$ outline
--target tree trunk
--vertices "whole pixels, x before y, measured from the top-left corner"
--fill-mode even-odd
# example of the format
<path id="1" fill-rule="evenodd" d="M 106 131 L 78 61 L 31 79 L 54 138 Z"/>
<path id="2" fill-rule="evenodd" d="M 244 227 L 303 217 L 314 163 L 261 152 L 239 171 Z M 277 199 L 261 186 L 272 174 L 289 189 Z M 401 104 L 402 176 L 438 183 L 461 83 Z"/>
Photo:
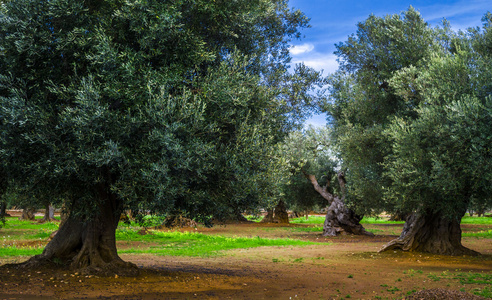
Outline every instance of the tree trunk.
<path id="1" fill-rule="evenodd" d="M 22 214 L 19 218 L 19 220 L 27 220 L 31 221 L 35 220 L 35 215 L 36 209 L 32 208 L 25 208 L 24 210 L 23 208 Z"/>
<path id="2" fill-rule="evenodd" d="M 328 186 L 321 187 L 317 181 L 315 176 L 307 173 L 303 172 L 305 176 L 312 184 L 315 190 L 325 199 L 330 203 L 327 211 L 323 228 L 323 236 L 334 236 L 348 234 L 374 236 L 374 234 L 365 230 L 365 228 L 360 223 L 361 217 L 357 216 L 354 212 L 346 207 L 343 201 L 344 197 L 340 198 L 328 192 Z M 345 193 L 344 189 L 345 185 L 345 181 L 342 173 L 337 174 L 343 196 Z"/>
<path id="3" fill-rule="evenodd" d="M 268 209 L 267 208 L 267 213 L 265 217 L 260 221 L 263 223 L 273 223 L 274 211 L 274 209 L 272 208 Z"/>
<path id="4" fill-rule="evenodd" d="M 2 202 L 4 201 L 0 202 L 0 218 L 6 217 L 7 216 L 6 209 L 6 202 Z"/>
<path id="5" fill-rule="evenodd" d="M 60 227 L 66 222 L 69 216 L 69 210 L 66 205 L 66 204 L 65 200 L 62 205 L 62 207 L 60 211 Z"/>
<path id="6" fill-rule="evenodd" d="M 49 205 L 46 205 L 44 216 L 39 222 L 42 223 L 47 222 L 51 222 L 56 220 L 54 216 L 54 208 L 51 204 L 47 204 Z"/>
<path id="7" fill-rule="evenodd" d="M 414 213 L 408 217 L 400 237 L 392 241 L 383 247 L 380 252 L 391 250 L 413 251 L 420 252 L 425 252 L 444 255 L 479 255 L 479 253 L 465 247 L 461 243 L 461 233 L 460 222 L 457 220 L 449 220 L 444 218 L 438 213 L 431 213 L 425 214 Z"/>
<path id="8" fill-rule="evenodd" d="M 374 236 L 374 234 L 365 230 L 365 229 L 360 223 L 361 217 L 357 215 L 351 210 L 346 207 L 343 202 L 338 197 L 334 197 L 332 202 L 328 209 L 323 227 L 323 236 L 334 236 L 348 234 Z"/>
<path id="9" fill-rule="evenodd" d="M 261 222 L 264 223 L 280 223 L 284 224 L 289 223 L 289 219 L 285 204 L 281 199 L 278 204 L 277 204 L 275 208 L 267 209 L 267 215 L 263 218 Z"/>
<path id="10" fill-rule="evenodd" d="M 281 199 L 275 208 L 274 211 L 273 223 L 289 224 L 289 220 L 287 210 L 285 204 Z"/>
<path id="11" fill-rule="evenodd" d="M 138 271 L 137 267 L 131 263 L 124 262 L 117 254 L 115 233 L 121 212 L 119 202 L 114 194 L 109 193 L 104 189 L 98 190 L 99 200 L 98 214 L 90 219 L 84 219 L 70 214 L 68 218 L 60 227 L 58 231 L 51 241 L 46 246 L 42 254 L 33 257 L 22 265 L 25 267 L 30 268 L 55 262 L 62 265 L 68 265 L 71 269 L 78 270 L 86 274 L 99 274 L 104 276 L 125 275 L 136 275 Z"/>

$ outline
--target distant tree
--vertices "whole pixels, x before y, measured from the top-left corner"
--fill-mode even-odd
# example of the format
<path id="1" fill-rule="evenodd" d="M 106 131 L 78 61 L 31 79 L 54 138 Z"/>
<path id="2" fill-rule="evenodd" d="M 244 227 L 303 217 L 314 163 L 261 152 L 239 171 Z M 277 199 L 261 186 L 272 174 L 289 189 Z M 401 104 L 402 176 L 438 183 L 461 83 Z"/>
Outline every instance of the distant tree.
<path id="1" fill-rule="evenodd" d="M 366 20 L 357 24 L 357 32 L 349 37 L 347 41 L 338 44 L 336 53 L 340 63 L 339 70 L 328 78 L 330 94 L 327 102 L 321 108 L 330 115 L 329 121 L 333 131 L 333 135 L 343 167 L 346 171 L 347 189 L 346 203 L 355 205 L 359 214 L 377 214 L 383 211 L 390 212 L 396 211 L 394 205 L 384 200 L 384 187 L 390 184 L 391 180 L 384 176 L 384 158 L 392 152 L 389 137 L 383 134 L 393 116 L 405 116 L 414 117 L 414 108 L 419 102 L 407 101 L 397 94 L 389 83 L 395 71 L 411 66 L 419 66 L 431 55 L 434 38 L 433 32 L 415 9 L 411 8 L 400 15 L 398 14 L 379 17 L 372 15 Z"/>
<path id="2" fill-rule="evenodd" d="M 68 0 L 46 1 L 14 0 L 2 5 L 0 29 L 0 106 L 3 123 L 0 129 L 0 159 L 6 162 L 13 181 L 24 191 L 38 196 L 31 201 L 43 200 L 47 194 L 57 203 L 64 201 L 70 214 L 41 255 L 32 258 L 26 265 L 32 266 L 57 260 L 91 272 L 135 272 L 135 266 L 122 261 L 116 253 L 115 230 L 122 211 L 180 214 L 207 222 L 214 216 L 220 217 L 249 208 L 255 208 L 271 194 L 272 153 L 276 144 L 305 117 L 306 111 L 298 106 L 309 107 L 316 100 L 308 93 L 319 76 L 307 67 L 299 66 L 291 73 L 287 72 L 290 39 L 299 37 L 299 28 L 307 26 L 307 20 L 301 12 L 288 10 L 286 1 L 135 1 L 80 1 Z"/>
<path id="3" fill-rule="evenodd" d="M 366 231 L 360 223 L 362 216 L 358 215 L 345 204 L 345 180 L 343 172 L 337 171 L 338 163 L 334 156 L 330 140 L 330 131 L 326 128 L 310 128 L 303 132 L 297 131 L 290 134 L 283 147 L 285 157 L 291 165 L 291 176 L 283 191 L 288 204 L 292 206 L 310 208 L 316 205 L 327 207 L 327 211 L 322 235 L 331 236 L 348 233 L 351 234 L 374 235 Z"/>

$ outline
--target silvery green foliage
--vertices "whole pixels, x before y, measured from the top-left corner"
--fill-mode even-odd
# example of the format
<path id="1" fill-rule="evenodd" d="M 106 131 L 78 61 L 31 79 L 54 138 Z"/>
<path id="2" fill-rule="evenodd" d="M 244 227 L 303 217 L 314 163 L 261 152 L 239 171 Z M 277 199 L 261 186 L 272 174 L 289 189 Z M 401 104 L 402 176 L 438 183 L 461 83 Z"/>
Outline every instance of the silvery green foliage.
<path id="1" fill-rule="evenodd" d="M 318 74 L 302 66 L 293 74 L 287 73 L 289 40 L 300 37 L 298 29 L 307 26 L 307 20 L 301 12 L 289 10 L 286 1 L 171 1 L 74 1 L 70 0 L 40 1 L 18 0 L 3 3 L 0 18 L 0 113 L 2 120 L 0 131 L 0 156 L 18 190 L 29 195 L 32 202 L 49 198 L 54 202 L 66 202 L 73 213 L 90 216 L 97 213 L 100 200 L 98 194 L 102 188 L 117 195 L 121 206 L 115 209 L 130 208 L 135 211 L 165 213 L 184 213 L 194 217 L 205 218 L 256 207 L 270 197 L 274 146 L 306 115 L 302 108 L 316 100 L 309 95 L 310 85 L 318 80 Z"/>

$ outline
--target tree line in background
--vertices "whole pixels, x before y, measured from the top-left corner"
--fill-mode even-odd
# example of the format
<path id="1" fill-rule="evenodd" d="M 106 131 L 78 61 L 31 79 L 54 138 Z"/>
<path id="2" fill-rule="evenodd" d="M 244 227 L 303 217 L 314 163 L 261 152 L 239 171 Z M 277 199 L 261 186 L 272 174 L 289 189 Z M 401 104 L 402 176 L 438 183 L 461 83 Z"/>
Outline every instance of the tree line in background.
<path id="1" fill-rule="evenodd" d="M 386 247 L 446 254 L 476 254 L 461 245 L 460 219 L 468 209 L 491 208 L 491 168 L 492 14 L 485 14 L 483 28 L 454 33 L 447 24 L 431 29 L 414 8 L 400 14 L 383 17 L 372 16 L 358 24 L 358 31 L 336 47 L 341 68 L 326 78 L 302 64 L 290 69 L 289 42 L 300 37 L 300 29 L 308 26 L 308 19 L 299 11 L 289 10 L 286 0 L 224 1 L 79 1 L 67 0 L 45 1 L 13 0 L 0 6 L 0 193 L 20 206 L 61 206 L 69 216 L 42 254 L 25 263 L 27 267 L 59 261 L 93 272 L 135 272 L 136 267 L 121 260 L 116 253 L 115 232 L 122 210 L 130 210 L 137 220 L 148 213 L 187 216 L 209 225 L 216 221 L 239 216 L 242 212 L 274 207 L 280 199 L 297 212 L 315 207 L 329 207 L 323 233 L 331 236 L 344 232 L 369 235 L 359 223 L 361 216 L 386 212 L 409 216 L 401 237 Z M 329 113 L 329 128 L 302 130 L 302 123 L 315 109 Z"/>

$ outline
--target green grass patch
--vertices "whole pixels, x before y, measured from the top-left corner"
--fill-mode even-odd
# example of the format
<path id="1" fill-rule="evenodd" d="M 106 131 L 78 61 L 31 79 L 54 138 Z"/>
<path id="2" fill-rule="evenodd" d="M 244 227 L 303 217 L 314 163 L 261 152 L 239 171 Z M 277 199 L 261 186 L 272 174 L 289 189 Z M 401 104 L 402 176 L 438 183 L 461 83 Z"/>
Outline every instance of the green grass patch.
<path id="1" fill-rule="evenodd" d="M 363 224 L 403 224 L 406 222 L 402 221 L 390 221 L 385 218 L 371 217 L 364 217 L 361 221 L 360 223 Z"/>
<path id="2" fill-rule="evenodd" d="M 289 231 L 294 232 L 323 232 L 323 226 L 307 226 L 305 227 L 289 227 L 285 228 Z"/>
<path id="3" fill-rule="evenodd" d="M 474 217 L 466 216 L 462 218 L 461 223 L 464 224 L 486 225 L 492 225 L 492 217 Z"/>
<path id="4" fill-rule="evenodd" d="M 31 230 L 36 232 L 40 230 L 57 230 L 59 226 L 59 222 L 53 222 L 39 223 L 36 221 L 29 221 L 19 220 L 15 217 L 7 217 L 6 219 L 5 226 L 0 230 L 0 235 L 4 235 L 4 233 L 10 230 L 18 230 L 27 231 Z"/>
<path id="5" fill-rule="evenodd" d="M 262 222 L 260 221 L 264 218 L 263 216 L 247 215 L 246 218 L 247 220 L 255 222 Z"/>
<path id="6" fill-rule="evenodd" d="M 325 220 L 325 216 L 310 216 L 307 220 L 305 217 L 293 218 L 289 220 L 290 223 L 295 224 L 323 224 Z"/>
<path id="7" fill-rule="evenodd" d="M 144 241 L 156 243 L 157 245 L 148 247 L 125 249 L 119 251 L 119 253 L 148 253 L 161 255 L 180 256 L 216 256 L 221 255 L 223 251 L 244 248 L 250 248 L 266 246 L 296 246 L 319 245 L 320 243 L 309 242 L 290 239 L 266 239 L 258 237 L 254 238 L 236 237 L 230 237 L 206 235 L 199 233 L 188 232 L 184 233 L 175 231 L 161 232 L 156 231 L 152 234 L 142 235 L 130 230 L 118 230 L 116 236 L 118 240 L 133 241 Z"/>
<path id="8" fill-rule="evenodd" d="M 468 237 L 485 238 L 492 238 L 492 230 L 483 230 L 485 231 L 473 232 L 462 232 L 462 237 Z"/>
<path id="9" fill-rule="evenodd" d="M 458 279 L 460 283 L 464 285 L 466 284 L 470 284 L 485 285 L 482 287 L 477 287 L 470 290 L 469 292 L 473 293 L 473 294 L 487 298 L 492 298 L 492 273 L 469 273 L 459 273 L 454 275 L 453 279 Z"/>
<path id="10" fill-rule="evenodd" d="M 41 247 L 22 247 L 10 246 L 8 247 L 0 247 L 0 257 L 4 257 L 23 256 L 32 256 L 36 255 L 41 254 L 45 246 Z"/>
<path id="11" fill-rule="evenodd" d="M 492 274 L 482 273 L 457 273 L 453 279 L 459 279 L 460 283 L 463 284 L 483 284 L 492 285 Z"/>
<path id="12" fill-rule="evenodd" d="M 53 222 L 39 223 L 35 221 L 21 221 L 16 218 L 12 217 L 8 217 L 4 227 L 0 229 L 0 242 L 10 241 L 17 240 L 35 240 L 44 239 L 48 238 L 51 233 L 57 230 L 59 226 L 59 222 Z"/>

